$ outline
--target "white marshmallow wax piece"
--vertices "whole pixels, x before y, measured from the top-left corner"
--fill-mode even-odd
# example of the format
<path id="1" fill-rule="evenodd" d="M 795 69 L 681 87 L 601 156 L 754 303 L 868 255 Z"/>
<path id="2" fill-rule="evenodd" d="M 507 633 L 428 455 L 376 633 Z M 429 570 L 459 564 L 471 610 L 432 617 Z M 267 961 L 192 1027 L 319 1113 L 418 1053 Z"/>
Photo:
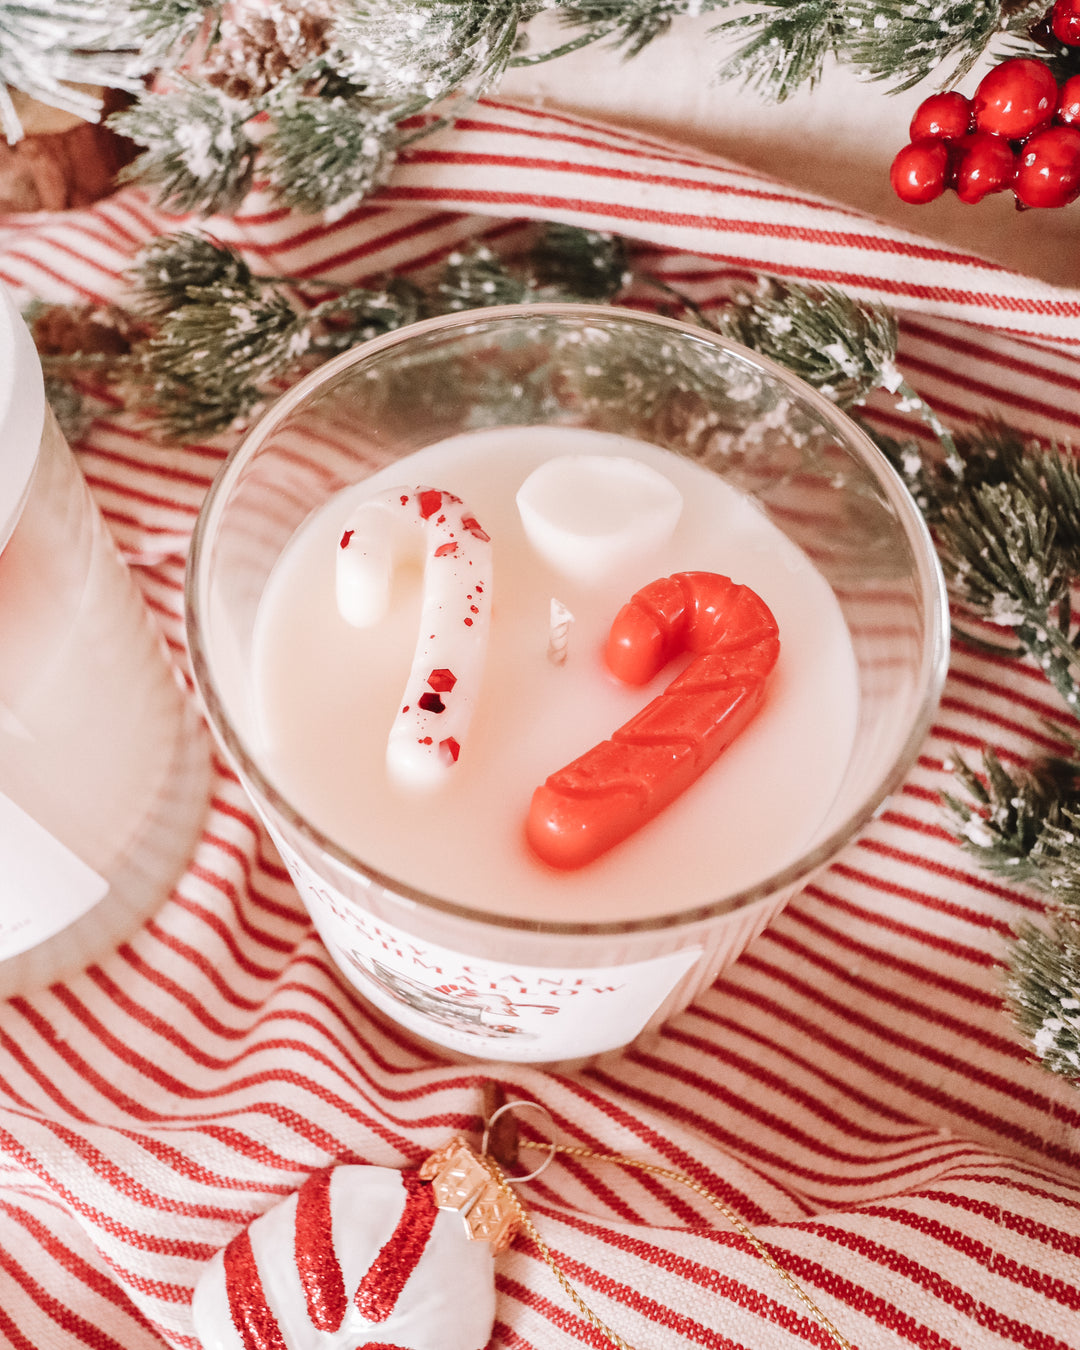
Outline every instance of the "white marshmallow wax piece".
<path id="1" fill-rule="evenodd" d="M 627 457 L 585 454 L 560 456 L 547 461 L 528 476 L 515 496 L 525 534 L 535 551 L 558 573 L 582 582 L 597 582 L 610 577 L 628 562 L 648 557 L 669 541 L 679 521 L 683 505 L 681 493 L 663 474 L 641 461 Z"/>
<path id="2" fill-rule="evenodd" d="M 429 487 L 395 487 L 361 503 L 350 517 L 337 549 L 336 594 L 340 616 L 355 627 L 371 627 L 387 613 L 394 570 L 412 554 L 423 561 L 420 627 L 410 672 L 387 742 L 387 770 L 391 781 L 406 791 L 431 791 L 446 784 L 461 751 L 477 699 L 487 652 L 491 606 L 492 560 L 490 539 L 462 501 L 452 493 Z"/>

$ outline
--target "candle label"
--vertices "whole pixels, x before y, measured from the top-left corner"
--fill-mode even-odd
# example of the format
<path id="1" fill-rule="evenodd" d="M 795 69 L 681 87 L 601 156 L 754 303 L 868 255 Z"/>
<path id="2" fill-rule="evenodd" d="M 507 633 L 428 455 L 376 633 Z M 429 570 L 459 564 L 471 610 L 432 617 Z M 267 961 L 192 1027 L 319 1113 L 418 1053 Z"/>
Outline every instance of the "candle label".
<path id="1" fill-rule="evenodd" d="M 275 831 L 270 831 L 332 957 L 362 993 L 397 1022 L 436 1043 L 474 1056 L 520 1062 L 539 1062 L 578 1058 L 617 1048 L 633 1039 L 700 957 L 699 945 L 650 959 L 620 965 L 583 968 L 527 966 L 480 959 L 425 941 L 365 912 L 309 867 Z"/>
<path id="2" fill-rule="evenodd" d="M 109 884 L 16 804 L 0 792 L 0 960 L 17 956 L 60 932 L 104 898 Z"/>

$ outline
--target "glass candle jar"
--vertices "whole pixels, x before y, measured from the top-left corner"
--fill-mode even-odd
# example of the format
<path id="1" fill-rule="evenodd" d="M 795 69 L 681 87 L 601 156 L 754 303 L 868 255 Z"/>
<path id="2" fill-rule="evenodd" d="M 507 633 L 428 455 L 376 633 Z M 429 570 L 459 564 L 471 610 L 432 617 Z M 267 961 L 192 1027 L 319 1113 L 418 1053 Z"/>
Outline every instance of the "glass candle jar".
<path id="1" fill-rule="evenodd" d="M 195 676 L 212 724 L 261 812 L 334 960 L 364 996 L 412 1031 L 454 1053 L 519 1062 L 568 1062 L 619 1048 L 684 1007 L 877 812 L 917 755 L 941 690 L 948 649 L 948 616 L 940 568 L 917 508 L 884 458 L 857 426 L 788 372 L 699 328 L 612 308 L 537 305 L 500 308 L 430 320 L 365 344 L 317 371 L 279 400 L 230 459 L 208 495 L 196 529 L 188 572 L 188 624 Z M 596 673 L 605 623 L 651 577 L 701 570 L 744 580 L 776 611 L 782 656 L 763 715 L 667 813 L 579 872 L 557 874 L 527 854 L 524 823 L 532 788 L 644 705 L 643 692 Z M 335 568 L 373 488 L 436 522 L 465 502 L 461 555 L 468 567 L 479 522 L 493 549 L 491 588 L 476 567 L 461 606 L 443 606 L 452 624 L 490 620 L 488 655 L 467 744 L 451 748 L 455 778 L 444 793 L 420 797 L 400 789 L 383 770 L 390 718 L 413 707 L 392 671 L 442 620 L 407 615 L 402 591 L 371 643 L 346 631 L 335 596 Z M 682 514 L 667 544 L 645 549 L 639 528 L 611 583 L 559 572 L 529 546 L 515 504 L 541 463 L 561 474 L 551 531 L 578 562 L 601 531 L 609 500 L 586 492 L 584 507 L 565 473 L 613 441 L 623 465 L 648 466 L 681 492 Z M 576 614 L 570 659 L 555 666 L 547 658 L 549 595 Z M 462 667 L 439 656 L 416 706 L 441 712 Z M 829 658 L 833 617 L 845 635 L 825 689 L 809 678 Z M 784 833 L 809 794 L 819 814 L 795 841 Z M 731 856 L 754 845 L 753 866 L 736 872 Z M 456 537 L 433 552 L 458 557 Z M 416 742 L 449 746 L 440 731 Z"/>
<path id="2" fill-rule="evenodd" d="M 7 293 L 0 294 L 0 996 L 10 996 L 78 968 L 119 940 L 160 902 L 189 853 L 205 806 L 209 743 L 127 566 L 121 558 L 45 398 L 41 367 L 29 333 Z"/>

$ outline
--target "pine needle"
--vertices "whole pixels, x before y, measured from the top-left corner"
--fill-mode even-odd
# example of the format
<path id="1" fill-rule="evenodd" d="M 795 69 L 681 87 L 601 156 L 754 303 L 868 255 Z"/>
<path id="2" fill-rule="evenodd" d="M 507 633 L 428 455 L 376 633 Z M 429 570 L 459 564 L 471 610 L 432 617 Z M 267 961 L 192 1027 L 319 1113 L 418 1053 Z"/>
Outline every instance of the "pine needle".
<path id="1" fill-rule="evenodd" d="M 10 144 L 22 137 L 22 130 L 8 87 L 19 90 L 39 102 L 63 110 L 87 121 L 96 122 L 100 115 L 100 101 L 92 92 L 72 86 L 103 86 L 131 91 L 140 89 L 142 77 L 152 68 L 148 55 L 142 52 L 128 5 L 107 0 L 22 0 L 18 3 L 0 4 L 0 129 Z"/>
<path id="2" fill-rule="evenodd" d="M 967 799 L 948 792 L 942 794 L 947 814 L 964 849 L 985 869 L 1014 883 L 1031 885 L 1058 900 L 1080 903 L 1080 763 L 1060 758 L 1047 758 L 1028 771 L 1006 770 L 992 749 L 984 749 L 980 776 L 957 754 L 949 764 Z"/>
<path id="3" fill-rule="evenodd" d="M 357 205 L 387 180 L 396 159 L 400 111 L 362 97 L 292 97 L 275 107 L 272 132 L 263 145 L 268 172 L 280 201 L 292 209 L 309 213 L 323 212 L 329 220 L 337 219 Z"/>
<path id="4" fill-rule="evenodd" d="M 739 82 L 756 90 L 766 101 L 780 104 L 802 87 L 812 88 L 820 82 L 828 60 L 837 58 L 845 36 L 844 5 L 837 0 L 760 0 L 749 10 L 718 25 L 713 31 L 720 38 L 738 44 L 734 53 L 719 67 L 717 79 L 727 82 Z"/>
<path id="5" fill-rule="evenodd" d="M 425 288 L 398 276 L 369 287 L 342 286 L 320 280 L 257 276 L 237 252 L 194 230 L 156 238 L 142 250 L 131 270 L 131 315 L 146 331 L 122 354 L 72 350 L 48 362 L 56 395 L 73 427 L 82 421 L 75 387 L 59 383 L 66 372 L 91 369 L 132 395 L 136 407 L 159 423 L 169 438 L 180 439 L 216 434 L 248 417 L 274 396 L 273 386 L 362 341 L 432 314 L 531 300 L 594 301 L 611 298 L 630 279 L 623 242 L 615 236 L 553 224 L 540 232 L 528 253 L 507 263 L 481 244 L 451 255 L 441 273 Z M 74 315 L 59 323 L 69 307 L 43 307 L 66 333 L 76 331 Z"/>
<path id="6" fill-rule="evenodd" d="M 233 211 L 248 191 L 254 170 L 256 147 L 244 130 L 251 115 L 250 109 L 211 87 L 176 78 L 174 88 L 145 99 L 109 118 L 110 127 L 146 149 L 120 172 L 120 181 L 137 181 L 157 189 L 159 201 L 167 209 L 178 213 L 195 212 L 208 215 Z"/>
<path id="7" fill-rule="evenodd" d="M 855 0 L 844 4 L 846 21 L 840 55 L 870 81 L 889 81 L 890 92 L 901 92 L 934 75 L 939 88 L 955 85 L 970 71 L 1005 23 L 1002 6 L 994 0 Z"/>
<path id="8" fill-rule="evenodd" d="M 585 30 L 573 45 L 580 46 L 587 42 L 606 41 L 616 48 L 621 48 L 625 60 L 634 57 L 651 43 L 668 32 L 675 19 L 687 15 L 697 15 L 728 7 L 733 0 L 569 0 L 556 6 L 559 19 L 564 26 Z M 552 51 L 511 64 L 532 64 L 539 60 L 548 60 L 563 53 L 567 48 L 561 47 Z"/>
<path id="9" fill-rule="evenodd" d="M 1019 928 L 1009 954 L 1010 969 L 1006 986 L 1007 1001 L 1015 1022 L 1046 1069 L 1080 1083 L 1080 917 L 1070 911 L 1052 914 L 1044 928 L 1025 921 Z"/>
<path id="10" fill-rule="evenodd" d="M 741 289 L 714 323 L 718 332 L 783 365 L 846 411 L 862 401 L 874 390 L 885 385 L 899 387 L 900 378 L 895 368 L 897 326 L 895 317 L 883 307 L 858 303 L 836 288 L 809 288 L 769 281 L 754 290 Z"/>

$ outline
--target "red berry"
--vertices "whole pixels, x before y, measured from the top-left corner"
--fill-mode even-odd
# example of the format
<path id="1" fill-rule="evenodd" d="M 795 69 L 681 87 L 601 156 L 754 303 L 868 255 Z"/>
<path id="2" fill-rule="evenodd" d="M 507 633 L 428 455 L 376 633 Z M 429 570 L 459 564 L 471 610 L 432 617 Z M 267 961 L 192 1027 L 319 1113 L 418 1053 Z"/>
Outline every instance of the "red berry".
<path id="1" fill-rule="evenodd" d="M 1080 0 L 1056 0 L 1051 12 L 1051 28 L 1055 37 L 1065 45 L 1073 46 L 1080 45 Z"/>
<path id="2" fill-rule="evenodd" d="M 957 196 L 967 204 L 978 203 L 986 195 L 1004 190 L 1012 184 L 1016 163 L 1012 148 L 1007 139 L 982 132 L 976 132 L 960 140 L 954 150 L 954 184 Z"/>
<path id="3" fill-rule="evenodd" d="M 1057 109 L 1056 118 L 1058 122 L 1069 125 L 1080 121 L 1080 75 L 1073 75 L 1062 84 Z"/>
<path id="4" fill-rule="evenodd" d="M 890 171 L 890 179 L 897 196 L 907 203 L 924 204 L 937 198 L 944 191 L 949 170 L 949 145 L 942 139 L 925 137 L 902 148 L 894 159 Z"/>
<path id="5" fill-rule="evenodd" d="M 960 92 L 950 91 L 928 96 L 917 108 L 910 125 L 910 139 L 914 141 L 924 137 L 940 137 L 956 139 L 966 134 L 971 127 L 972 109 L 971 101 Z"/>
<path id="6" fill-rule="evenodd" d="M 1037 132 L 1026 141 L 1019 154 L 1013 186 L 1017 199 L 1026 206 L 1051 208 L 1066 206 L 1080 194 L 1080 129 L 1069 126 L 1053 126 Z"/>
<path id="7" fill-rule="evenodd" d="M 1057 105 L 1058 87 L 1053 73 L 1045 63 L 1033 58 L 1021 57 L 1008 60 L 992 68 L 981 80 L 972 99 L 976 129 L 1012 139 L 1022 139 L 1049 122 Z"/>

